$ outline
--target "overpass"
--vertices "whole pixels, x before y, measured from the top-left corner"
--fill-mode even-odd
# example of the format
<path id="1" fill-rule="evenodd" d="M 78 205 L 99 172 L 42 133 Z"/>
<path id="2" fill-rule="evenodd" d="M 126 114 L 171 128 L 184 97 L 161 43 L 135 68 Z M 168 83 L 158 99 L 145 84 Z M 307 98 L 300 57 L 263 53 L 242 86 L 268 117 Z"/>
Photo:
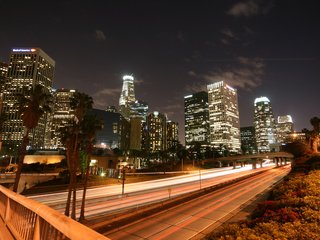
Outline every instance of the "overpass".
<path id="1" fill-rule="evenodd" d="M 239 162 L 241 167 L 246 163 L 252 163 L 252 168 L 255 169 L 257 165 L 257 163 L 261 165 L 262 167 L 263 160 L 268 159 L 272 160 L 276 165 L 277 166 L 285 164 L 287 164 L 287 161 L 291 160 L 294 158 L 293 154 L 286 152 L 270 152 L 266 153 L 261 153 L 249 155 L 237 155 L 225 157 L 215 158 L 202 160 L 201 163 L 202 165 L 206 163 L 215 162 L 223 162 L 232 163 L 232 164 L 235 169 Z"/>
<path id="2" fill-rule="evenodd" d="M 21 193 L 26 187 L 29 188 L 39 183 L 48 181 L 49 180 L 56 178 L 60 174 L 56 173 L 22 173 L 21 176 L 19 183 L 18 189 L 18 193 Z M 16 174 L 14 173 L 1 173 L 0 176 L 0 184 L 12 184 L 14 183 Z"/>
<path id="3" fill-rule="evenodd" d="M 88 240 L 108 240 L 108 238 L 83 225 L 72 219 L 43 204 L 13 192 L 3 186 L 0 186 L 0 240 L 26 239 L 35 240 L 57 239 Z"/>

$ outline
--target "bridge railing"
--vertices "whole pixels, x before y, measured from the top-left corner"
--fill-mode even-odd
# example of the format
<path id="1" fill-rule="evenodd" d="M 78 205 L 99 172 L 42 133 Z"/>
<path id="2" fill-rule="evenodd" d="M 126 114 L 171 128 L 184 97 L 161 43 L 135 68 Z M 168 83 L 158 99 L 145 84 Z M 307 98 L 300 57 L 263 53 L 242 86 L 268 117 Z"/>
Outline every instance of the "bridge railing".
<path id="1" fill-rule="evenodd" d="M 0 221 L 4 222 L 7 228 L 12 234 L 14 239 L 29 240 L 52 240 L 68 239 L 77 240 L 107 240 L 108 238 L 81 224 L 45 205 L 13 192 L 5 187 L 0 186 Z"/>

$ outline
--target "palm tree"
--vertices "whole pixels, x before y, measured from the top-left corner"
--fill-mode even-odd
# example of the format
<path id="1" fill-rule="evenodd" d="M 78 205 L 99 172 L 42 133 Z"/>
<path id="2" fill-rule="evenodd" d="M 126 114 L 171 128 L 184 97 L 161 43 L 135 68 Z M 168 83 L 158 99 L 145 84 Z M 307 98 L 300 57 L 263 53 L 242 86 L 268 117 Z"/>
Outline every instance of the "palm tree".
<path id="1" fill-rule="evenodd" d="M 97 119 L 98 118 L 94 115 L 86 115 L 83 120 L 82 123 L 81 127 L 82 141 L 82 146 L 86 155 L 87 161 L 85 177 L 83 187 L 83 192 L 81 208 L 79 221 L 84 221 L 85 202 L 87 186 L 90 164 L 90 157 L 92 153 L 95 136 L 97 131 L 102 129 L 103 125 L 101 121 Z"/>
<path id="2" fill-rule="evenodd" d="M 65 212 L 65 216 L 69 216 L 70 212 L 71 194 L 72 196 L 72 201 L 71 218 L 76 219 L 76 187 L 77 183 L 76 174 L 78 167 L 78 158 L 80 145 L 81 135 L 81 127 L 84 117 L 88 110 L 92 108 L 93 102 L 92 98 L 88 95 L 84 93 L 76 92 L 73 96 L 70 103 L 70 108 L 74 110 L 74 120 L 71 125 L 61 130 L 63 134 L 62 141 L 65 145 L 66 149 L 66 153 L 68 161 L 68 165 L 70 173 L 70 181 L 68 190 L 68 194 Z"/>
<path id="3" fill-rule="evenodd" d="M 318 152 L 319 138 L 319 132 L 320 122 L 320 118 L 316 117 L 314 117 L 310 119 L 310 122 L 313 127 L 313 130 L 311 134 L 311 147 L 313 151 L 317 153 Z"/>
<path id="4" fill-rule="evenodd" d="M 18 101 L 17 106 L 21 115 L 21 117 L 25 130 L 24 134 L 20 148 L 19 155 L 19 159 L 13 191 L 17 192 L 18 186 L 20 179 L 23 162 L 24 158 L 26 154 L 26 148 L 29 142 L 29 133 L 37 126 L 40 119 L 44 114 L 51 111 L 52 95 L 47 92 L 45 87 L 41 85 L 37 84 L 33 88 L 29 89 L 23 89 L 21 94 L 18 95 Z"/>

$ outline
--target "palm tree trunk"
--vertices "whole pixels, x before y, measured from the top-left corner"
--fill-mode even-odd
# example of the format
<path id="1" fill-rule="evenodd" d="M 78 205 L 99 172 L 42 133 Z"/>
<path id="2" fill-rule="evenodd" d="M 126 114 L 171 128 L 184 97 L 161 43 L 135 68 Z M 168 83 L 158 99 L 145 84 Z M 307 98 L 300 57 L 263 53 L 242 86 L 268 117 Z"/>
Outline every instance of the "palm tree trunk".
<path id="1" fill-rule="evenodd" d="M 76 187 L 77 183 L 76 174 L 76 156 L 75 151 L 72 155 L 72 166 L 73 166 L 71 175 L 72 177 L 72 185 L 71 183 L 72 191 L 72 200 L 71 217 L 72 219 L 76 219 Z"/>
<path id="2" fill-rule="evenodd" d="M 72 170 L 71 171 L 72 166 L 72 162 L 70 156 L 70 154 L 68 149 L 67 147 L 67 151 L 66 153 L 68 162 L 69 174 L 69 180 L 68 193 L 66 205 L 65 211 L 65 215 L 68 216 L 70 215 L 70 211 L 71 195 L 73 183 L 73 179 L 71 174 Z"/>
<path id="3" fill-rule="evenodd" d="M 75 220 L 76 220 L 76 187 L 77 183 L 76 178 L 76 174 L 74 171 L 73 178 L 74 178 L 73 181 L 73 194 L 72 205 L 71 218 Z"/>
<path id="4" fill-rule="evenodd" d="M 90 154 L 88 154 L 87 159 L 86 173 L 85 176 L 83 189 L 83 193 L 81 207 L 80 216 L 79 220 L 80 222 L 84 220 L 85 219 L 84 215 L 85 209 L 85 202 L 87 186 L 88 178 L 89 174 L 90 160 Z"/>
<path id="5" fill-rule="evenodd" d="M 27 129 L 25 136 L 23 138 L 22 144 L 20 148 L 19 155 L 19 160 L 16 175 L 14 184 L 13 189 L 14 192 L 17 192 L 19 184 L 19 183 L 21 176 L 22 169 L 24 158 L 26 154 L 26 149 L 29 139 L 28 137 L 29 133 L 29 129 Z"/>

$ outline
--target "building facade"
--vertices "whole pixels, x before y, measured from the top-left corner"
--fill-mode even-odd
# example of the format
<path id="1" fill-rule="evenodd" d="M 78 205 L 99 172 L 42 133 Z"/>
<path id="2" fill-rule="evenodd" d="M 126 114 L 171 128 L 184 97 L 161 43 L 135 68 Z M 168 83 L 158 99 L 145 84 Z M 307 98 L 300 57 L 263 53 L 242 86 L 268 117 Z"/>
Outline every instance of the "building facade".
<path id="1" fill-rule="evenodd" d="M 167 122 L 167 149 L 171 149 L 177 147 L 178 143 L 179 143 L 178 134 L 178 122 L 174 122 L 170 120 L 168 121 Z"/>
<path id="2" fill-rule="evenodd" d="M 204 91 L 196 93 L 184 97 L 184 107 L 185 129 L 185 140 L 186 148 L 190 148 L 194 142 L 199 142 L 203 150 L 210 145 L 209 115 L 208 93 Z"/>
<path id="3" fill-rule="evenodd" d="M 240 130 L 241 142 L 241 146 L 242 154 L 253 154 L 257 153 L 257 148 L 255 136 L 255 128 L 252 126 L 248 126 L 250 127 L 241 127 Z"/>
<path id="4" fill-rule="evenodd" d="M 254 104 L 254 123 L 256 139 L 258 152 L 267 152 L 274 151 L 274 147 L 273 147 L 276 143 L 276 126 L 274 117 L 270 101 L 267 97 L 260 97 L 255 99 Z"/>
<path id="5" fill-rule="evenodd" d="M 51 116 L 50 139 L 48 145 L 47 143 L 47 148 L 64 148 L 63 143 L 62 145 L 61 138 L 60 129 L 61 129 L 70 125 L 73 121 L 75 117 L 73 108 L 72 110 L 71 107 L 71 100 L 73 97 L 76 91 L 75 90 L 63 89 L 58 89 L 53 91 L 54 98 L 54 102 L 53 113 Z"/>
<path id="6" fill-rule="evenodd" d="M 9 62 L 7 78 L 4 85 L 3 110 L 7 115 L 8 117 L 3 126 L 2 138 L 4 142 L 9 144 L 20 145 L 24 133 L 24 129 L 21 117 L 16 106 L 17 102 L 18 102 L 17 93 L 23 94 L 24 89 L 31 89 L 37 84 L 43 85 L 48 93 L 52 93 L 52 84 L 54 75 L 55 61 L 39 48 L 18 48 L 16 49 L 12 49 Z M 47 125 L 47 114 L 44 114 L 40 119 L 36 128 L 29 134 L 30 143 L 30 147 L 35 148 L 40 148 L 44 147 Z"/>
<path id="7" fill-rule="evenodd" d="M 114 112 L 109 112 L 104 110 L 96 109 L 90 109 L 87 114 L 94 115 L 96 116 L 98 120 L 102 121 L 104 127 L 96 133 L 95 143 L 95 147 L 100 148 L 106 148 L 113 149 L 117 148 L 123 150 L 129 150 L 129 138 L 130 128 L 129 123 L 120 113 Z"/>
<path id="8" fill-rule="evenodd" d="M 125 119 L 126 118 L 129 122 L 131 115 L 131 109 L 132 104 L 136 101 L 135 97 L 134 86 L 134 77 L 129 75 L 125 75 L 124 77 L 123 75 L 123 83 L 122 90 L 120 95 L 119 104 L 119 111 Z"/>
<path id="9" fill-rule="evenodd" d="M 151 152 L 160 151 L 165 151 L 167 148 L 167 117 L 163 114 L 156 111 L 153 112 L 148 114 L 146 124 L 145 122 L 144 129 L 144 137 L 143 135 L 144 141 L 144 145 L 145 143 L 144 149 Z"/>
<path id="10" fill-rule="evenodd" d="M 2 110 L 4 95 L 4 89 L 5 83 L 7 76 L 8 68 L 8 64 L 1 62 L 0 63 L 0 151 L 2 148 L 2 130 L 3 122 L 5 118 L 4 114 L 3 116 L 2 114 Z"/>
<path id="11" fill-rule="evenodd" d="M 210 142 L 213 147 L 217 149 L 224 149 L 231 153 L 239 153 L 241 149 L 240 148 L 240 129 L 239 114 L 238 105 L 237 90 L 231 87 L 222 81 L 207 85 L 208 93 L 209 112 L 210 132 Z"/>
<path id="12" fill-rule="evenodd" d="M 290 115 L 286 115 L 282 116 L 278 116 L 277 121 L 277 139 L 278 143 L 283 144 L 289 142 L 291 137 L 290 137 L 291 135 L 294 131 L 294 126 L 292 118 Z"/>

